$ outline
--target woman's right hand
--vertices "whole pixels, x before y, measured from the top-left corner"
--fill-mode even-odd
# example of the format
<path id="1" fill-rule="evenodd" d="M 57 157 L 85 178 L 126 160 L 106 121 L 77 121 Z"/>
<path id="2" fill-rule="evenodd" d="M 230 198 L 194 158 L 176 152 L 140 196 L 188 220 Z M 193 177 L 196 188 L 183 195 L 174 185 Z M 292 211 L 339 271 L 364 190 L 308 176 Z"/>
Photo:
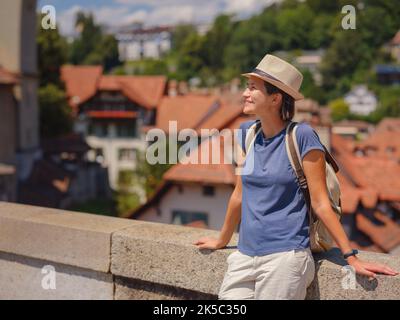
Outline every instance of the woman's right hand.
<path id="1" fill-rule="evenodd" d="M 221 240 L 209 237 L 203 237 L 192 244 L 196 245 L 199 249 L 215 249 L 213 250 L 219 249 L 225 247 L 226 244 L 222 243 Z"/>

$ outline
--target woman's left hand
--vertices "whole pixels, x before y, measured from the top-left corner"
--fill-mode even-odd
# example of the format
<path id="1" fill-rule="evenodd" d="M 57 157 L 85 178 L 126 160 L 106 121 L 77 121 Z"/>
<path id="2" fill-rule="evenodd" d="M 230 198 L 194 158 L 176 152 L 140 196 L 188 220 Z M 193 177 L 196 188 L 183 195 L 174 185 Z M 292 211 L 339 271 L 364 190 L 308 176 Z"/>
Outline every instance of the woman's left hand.
<path id="1" fill-rule="evenodd" d="M 378 273 L 386 275 L 395 276 L 399 274 L 400 273 L 396 271 L 385 265 L 381 264 L 363 261 L 355 257 L 350 257 L 348 260 L 349 265 L 352 266 L 357 274 L 364 275 L 369 277 L 369 280 L 372 280 L 376 278 L 376 273 Z"/>

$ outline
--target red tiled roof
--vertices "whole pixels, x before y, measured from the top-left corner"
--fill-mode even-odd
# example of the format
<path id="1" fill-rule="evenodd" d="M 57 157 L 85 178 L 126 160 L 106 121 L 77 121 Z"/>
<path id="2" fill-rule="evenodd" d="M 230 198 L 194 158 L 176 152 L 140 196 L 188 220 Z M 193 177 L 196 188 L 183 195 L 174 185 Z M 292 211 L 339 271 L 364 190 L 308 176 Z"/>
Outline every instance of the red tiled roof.
<path id="1" fill-rule="evenodd" d="M 163 176 L 164 180 L 172 182 L 188 182 L 216 184 L 224 184 L 235 185 L 236 178 L 233 165 L 229 163 L 223 163 L 229 161 L 224 161 L 224 138 L 217 136 L 202 142 L 199 147 L 187 157 L 185 158 L 185 162 L 194 162 L 197 160 L 198 164 L 192 163 L 186 163 L 188 164 L 179 163 L 170 168 Z M 219 157 L 218 164 L 212 164 L 212 156 Z M 203 154 L 203 150 L 207 152 L 209 149 L 207 160 L 207 154 Z M 210 164 L 200 164 L 206 161 Z"/>
<path id="2" fill-rule="evenodd" d="M 68 65 L 61 68 L 61 79 L 65 82 L 70 104 L 72 107 L 76 107 L 91 98 L 98 91 L 120 91 L 129 99 L 144 107 L 149 109 L 157 107 L 164 93 L 166 85 L 166 76 L 124 76 L 102 75 L 103 70 L 101 66 L 72 66 Z"/>
<path id="3" fill-rule="evenodd" d="M 387 117 L 387 118 L 382 119 L 376 127 L 376 132 L 387 131 L 400 131 L 400 118 L 391 118 Z"/>
<path id="4" fill-rule="evenodd" d="M 358 149 L 364 150 L 368 153 L 372 153 L 373 156 L 378 158 L 387 159 L 400 160 L 400 130 L 396 131 L 383 131 L 375 132 L 363 141 L 357 144 Z"/>
<path id="5" fill-rule="evenodd" d="M 66 90 L 70 105 L 74 108 L 83 103 L 94 95 L 97 89 L 97 85 L 104 69 L 100 66 L 81 66 L 65 65 L 61 67 L 61 78 L 65 84 Z"/>
<path id="6" fill-rule="evenodd" d="M 163 98 L 157 111 L 156 122 L 156 127 L 168 133 L 169 131 L 169 121 L 177 121 L 177 130 L 179 131 L 187 128 L 196 129 L 207 113 L 213 110 L 211 109 L 216 106 L 217 98 L 214 96 L 189 94 L 183 96 L 165 97 Z"/>
<path id="7" fill-rule="evenodd" d="M 376 225 L 366 217 L 362 214 L 356 214 L 356 224 L 358 229 L 364 233 L 379 247 L 386 252 L 389 252 L 400 244 L 400 226 L 385 215 L 377 211 L 374 213 L 374 217 L 382 223 L 384 224 L 381 226 Z"/>
<path id="8" fill-rule="evenodd" d="M 229 125 L 229 123 L 235 120 L 241 115 L 243 110 L 243 106 L 241 102 L 236 100 L 236 101 L 229 100 L 222 97 L 219 100 L 220 103 L 218 108 L 200 123 L 197 125 L 197 130 L 199 134 L 201 129 L 210 129 L 208 130 L 214 129 L 221 130 Z"/>
<path id="9" fill-rule="evenodd" d="M 142 106 L 150 109 L 157 107 L 164 93 L 166 84 L 166 76 L 118 76 L 106 75 L 101 77 L 98 86 L 98 90 L 113 91 L 122 91 L 128 98 Z"/>
<path id="10" fill-rule="evenodd" d="M 9 71 L 1 67 L 0 68 L 0 84 L 8 85 L 12 85 L 18 83 L 19 81 L 18 77 L 16 74 Z"/>

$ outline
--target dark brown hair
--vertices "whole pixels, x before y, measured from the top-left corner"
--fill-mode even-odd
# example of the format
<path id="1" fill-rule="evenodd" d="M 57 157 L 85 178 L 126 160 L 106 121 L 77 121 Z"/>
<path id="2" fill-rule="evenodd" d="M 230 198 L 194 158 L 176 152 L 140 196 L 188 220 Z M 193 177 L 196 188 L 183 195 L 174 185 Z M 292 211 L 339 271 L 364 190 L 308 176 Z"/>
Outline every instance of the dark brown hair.
<path id="1" fill-rule="evenodd" d="M 282 95 L 282 104 L 280 110 L 280 116 L 283 121 L 290 121 L 293 119 L 294 115 L 295 102 L 294 98 L 289 95 L 280 89 L 269 83 L 264 81 L 265 88 L 268 94 L 279 93 Z"/>

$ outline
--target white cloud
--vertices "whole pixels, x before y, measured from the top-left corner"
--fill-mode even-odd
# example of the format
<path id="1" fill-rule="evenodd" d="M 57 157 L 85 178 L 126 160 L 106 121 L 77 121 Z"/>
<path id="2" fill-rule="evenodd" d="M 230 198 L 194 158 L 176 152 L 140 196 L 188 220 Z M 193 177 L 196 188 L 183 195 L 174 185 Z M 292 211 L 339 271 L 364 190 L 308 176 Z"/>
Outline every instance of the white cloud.
<path id="1" fill-rule="evenodd" d="M 61 33 L 66 35 L 70 35 L 74 33 L 74 30 L 76 13 L 84 10 L 84 8 L 78 5 L 76 5 L 64 11 L 56 16 L 57 24 L 59 28 Z"/>
<path id="2" fill-rule="evenodd" d="M 145 26 L 164 25 L 170 25 L 183 22 L 202 23 L 211 23 L 217 14 L 226 13 L 234 13 L 240 18 L 244 18 L 258 13 L 266 6 L 280 0 L 204 0 L 200 1 L 196 0 L 114 0 L 113 4 L 109 6 L 97 7 L 83 7 L 76 5 L 61 13 L 58 19 L 60 29 L 63 34 L 69 34 L 73 33 L 76 12 L 80 10 L 93 12 L 96 22 L 115 27 L 129 24 L 133 22 L 143 22 Z"/>
<path id="3" fill-rule="evenodd" d="M 100 9 L 93 10 L 96 22 L 102 24 L 106 24 L 112 26 L 116 26 L 121 24 L 121 21 L 125 19 L 125 17 L 131 14 L 129 8 L 125 7 L 113 7 L 105 6 L 103 7 L 98 8 Z"/>

